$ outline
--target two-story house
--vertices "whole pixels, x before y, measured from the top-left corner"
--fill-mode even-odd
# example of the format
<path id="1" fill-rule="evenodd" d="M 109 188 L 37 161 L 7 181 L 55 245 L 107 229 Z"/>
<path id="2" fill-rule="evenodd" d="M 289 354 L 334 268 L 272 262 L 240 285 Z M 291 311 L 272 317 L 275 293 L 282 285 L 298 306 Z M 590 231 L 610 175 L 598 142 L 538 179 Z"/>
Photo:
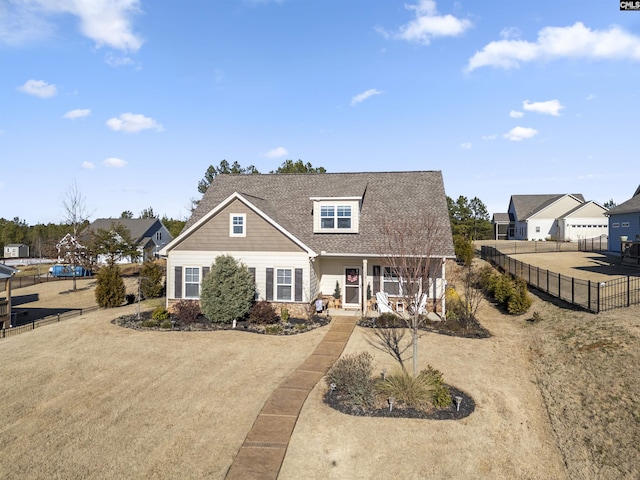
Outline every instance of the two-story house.
<path id="1" fill-rule="evenodd" d="M 384 251 L 382 224 L 408 224 L 420 229 L 418 218 L 428 219 L 436 234 L 431 248 L 421 254 L 430 259 L 430 283 L 424 286 L 431 300 L 431 308 L 440 311 L 444 308 L 445 259 L 455 257 L 442 175 L 439 171 L 408 172 L 242 175 L 220 175 L 215 178 L 180 235 L 160 252 L 167 257 L 167 302 L 169 306 L 182 299 L 199 299 L 201 282 L 217 256 L 227 253 L 242 262 L 253 273 L 257 288 L 257 297 L 291 309 L 304 308 L 318 298 L 331 296 L 338 284 L 345 309 L 366 310 L 368 297 L 379 291 L 397 292 L 399 279 L 392 274 L 384 259 L 396 252 Z"/>

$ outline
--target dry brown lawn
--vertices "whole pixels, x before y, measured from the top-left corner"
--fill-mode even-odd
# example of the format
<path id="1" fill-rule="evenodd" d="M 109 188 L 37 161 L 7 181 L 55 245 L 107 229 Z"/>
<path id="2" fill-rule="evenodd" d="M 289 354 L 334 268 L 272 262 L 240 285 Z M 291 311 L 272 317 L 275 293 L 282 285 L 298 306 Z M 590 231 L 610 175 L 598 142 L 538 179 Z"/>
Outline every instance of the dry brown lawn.
<path id="1" fill-rule="evenodd" d="M 280 479 L 459 479 L 545 479 L 638 478 L 640 461 L 638 390 L 638 308 L 596 315 L 564 309 L 536 298 L 533 307 L 544 319 L 535 325 L 525 321 L 530 315 L 510 318 L 487 304 L 479 314 L 481 323 L 495 335 L 484 340 L 456 338 L 427 333 L 420 340 L 420 365 L 430 364 L 444 372 L 445 380 L 473 396 L 477 405 L 474 414 L 461 421 L 416 420 L 351 417 L 322 404 L 323 381 L 313 390 L 301 412 L 280 473 Z M 292 337 L 259 336 L 242 332 L 142 332 L 116 327 L 109 321 L 117 315 L 135 312 L 135 305 L 114 310 L 100 310 L 1 341 L 0 399 L 4 417 L 0 430 L 0 478 L 222 478 L 271 391 L 311 353 L 328 327 Z M 393 361 L 367 344 L 367 330 L 357 327 L 349 342 L 345 354 L 369 350 L 376 358 L 376 369 L 393 368 Z M 90 289 L 71 294 L 40 293 L 40 299 L 54 306 L 60 300 L 89 295 Z"/>

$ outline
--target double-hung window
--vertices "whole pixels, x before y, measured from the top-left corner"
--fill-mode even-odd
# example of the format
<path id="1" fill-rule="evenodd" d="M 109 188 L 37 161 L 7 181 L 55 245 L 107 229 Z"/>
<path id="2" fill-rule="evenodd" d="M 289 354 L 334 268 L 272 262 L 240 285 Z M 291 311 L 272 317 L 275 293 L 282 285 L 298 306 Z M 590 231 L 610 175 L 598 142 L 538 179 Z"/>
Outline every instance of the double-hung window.
<path id="1" fill-rule="evenodd" d="M 400 287 L 401 280 L 399 276 L 393 271 L 391 267 L 384 267 L 384 271 L 382 280 L 383 282 L 383 292 L 384 292 L 390 295 L 400 295 L 401 290 Z"/>
<path id="2" fill-rule="evenodd" d="M 314 215 L 314 233 L 358 233 L 359 213 L 359 206 L 361 201 L 361 197 L 311 197 L 314 203 L 313 209 Z"/>
<path id="3" fill-rule="evenodd" d="M 185 289 L 185 298 L 199 298 L 200 273 L 200 269 L 197 267 L 185 267 L 184 281 Z"/>
<path id="4" fill-rule="evenodd" d="M 284 268 L 277 268 L 276 271 L 276 300 L 283 301 L 288 301 L 292 300 L 293 281 L 292 274 L 292 269 Z"/>
<path id="5" fill-rule="evenodd" d="M 232 213 L 230 216 L 230 237 L 246 237 L 246 214 L 236 214 Z"/>

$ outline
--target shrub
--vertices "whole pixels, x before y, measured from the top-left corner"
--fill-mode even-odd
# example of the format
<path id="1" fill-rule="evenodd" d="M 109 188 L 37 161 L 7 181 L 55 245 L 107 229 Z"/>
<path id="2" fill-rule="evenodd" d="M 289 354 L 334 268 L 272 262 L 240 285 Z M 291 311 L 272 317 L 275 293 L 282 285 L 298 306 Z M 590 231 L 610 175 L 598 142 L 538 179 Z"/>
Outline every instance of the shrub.
<path id="1" fill-rule="evenodd" d="M 202 282 L 201 300 L 202 310 L 208 321 L 222 323 L 230 323 L 234 320 L 239 319 L 248 314 L 254 302 L 255 292 L 255 282 L 253 277 L 246 266 L 239 262 L 229 255 L 221 255 L 216 258 L 212 266 L 209 274 L 205 276 Z"/>
<path id="2" fill-rule="evenodd" d="M 258 302 L 253 305 L 249 313 L 249 319 L 251 323 L 256 324 L 274 324 L 278 322 L 278 318 L 272 305 L 268 302 L 263 300 Z"/>
<path id="3" fill-rule="evenodd" d="M 97 283 L 95 291 L 96 301 L 100 307 L 109 308 L 117 307 L 122 305 L 125 299 L 125 287 L 119 266 L 114 264 L 105 266 L 98 271 L 97 278 Z"/>
<path id="4" fill-rule="evenodd" d="M 308 326 L 306 323 L 296 323 L 294 327 L 295 329 L 299 331 L 303 331 L 307 330 Z"/>
<path id="5" fill-rule="evenodd" d="M 132 293 L 128 293 L 130 294 L 126 294 L 125 298 L 128 305 L 135 303 L 136 299 L 136 295 Z"/>
<path id="6" fill-rule="evenodd" d="M 200 307 L 198 301 L 194 300 L 182 300 L 174 306 L 177 318 L 183 324 L 190 324 L 196 322 L 201 312 Z"/>
<path id="7" fill-rule="evenodd" d="M 526 282 L 522 279 L 519 278 L 515 280 L 515 286 L 512 294 L 509 298 L 507 305 L 507 309 L 510 314 L 514 314 L 516 315 L 525 313 L 531 306 L 532 300 L 528 292 Z"/>
<path id="8" fill-rule="evenodd" d="M 283 329 L 281 325 L 269 325 L 265 327 L 265 333 L 267 334 L 274 335 L 278 335 L 282 333 Z"/>
<path id="9" fill-rule="evenodd" d="M 443 378 L 443 374 L 438 370 L 433 368 L 429 365 L 426 369 L 421 371 L 420 374 L 425 376 L 429 382 L 433 383 L 434 389 L 432 400 L 433 405 L 438 408 L 444 408 L 450 406 L 452 403 L 452 397 L 450 392 L 444 383 Z"/>
<path id="10" fill-rule="evenodd" d="M 164 288 L 162 277 L 163 277 L 163 268 L 159 265 L 151 261 L 145 261 L 140 271 L 141 291 L 144 298 L 156 298 L 162 296 Z"/>
<path id="11" fill-rule="evenodd" d="M 406 326 L 405 322 L 397 316 L 392 313 L 385 312 L 374 319 L 374 323 L 376 327 L 383 328 L 401 328 Z"/>
<path id="12" fill-rule="evenodd" d="M 413 376 L 405 370 L 400 371 L 386 376 L 385 380 L 378 380 L 377 387 L 378 392 L 388 397 L 394 397 L 396 401 L 413 408 L 425 410 L 430 409 L 432 405 L 432 401 L 435 388 L 429 378 L 421 373 L 417 376 Z"/>
<path id="13" fill-rule="evenodd" d="M 162 329 L 169 329 L 173 327 L 171 320 L 167 319 L 160 321 L 159 327 Z"/>
<path id="14" fill-rule="evenodd" d="M 461 263 L 466 266 L 470 265 L 474 257 L 474 253 L 473 244 L 471 240 L 460 235 L 456 235 L 454 238 L 454 250 L 457 260 Z"/>
<path id="15" fill-rule="evenodd" d="M 508 304 L 509 298 L 513 295 L 515 291 L 513 282 L 508 274 L 503 274 L 497 276 L 493 290 L 493 295 L 496 301 L 502 304 Z"/>
<path id="16" fill-rule="evenodd" d="M 365 351 L 359 354 L 348 355 L 339 359 L 329 371 L 326 378 L 327 385 L 336 384 L 336 391 L 348 397 L 353 406 L 370 407 L 374 405 L 376 396 L 375 383 L 371 375 L 373 370 L 372 362 L 373 356 Z"/>
<path id="17" fill-rule="evenodd" d="M 280 317 L 283 323 L 284 321 L 284 323 L 288 322 L 289 318 L 289 312 L 287 308 L 283 307 L 282 309 L 281 307 L 281 313 Z"/>
<path id="18" fill-rule="evenodd" d="M 163 307 L 156 307 L 152 312 L 152 319 L 161 321 L 169 318 L 169 312 Z"/>
<path id="19" fill-rule="evenodd" d="M 340 299 L 341 297 L 341 291 L 340 286 L 338 281 L 336 281 L 336 285 L 334 290 L 333 297 L 336 299 Z"/>
<path id="20" fill-rule="evenodd" d="M 160 324 L 160 320 L 151 318 L 153 319 L 148 319 L 143 321 L 142 324 L 143 327 L 150 328 L 158 327 Z"/>

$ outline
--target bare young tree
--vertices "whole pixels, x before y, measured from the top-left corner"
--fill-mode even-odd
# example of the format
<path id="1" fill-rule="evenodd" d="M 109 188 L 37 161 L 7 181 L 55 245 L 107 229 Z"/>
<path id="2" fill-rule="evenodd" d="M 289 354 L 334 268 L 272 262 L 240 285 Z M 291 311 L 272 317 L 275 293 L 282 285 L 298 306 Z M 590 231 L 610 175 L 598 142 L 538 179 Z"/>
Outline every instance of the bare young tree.
<path id="1" fill-rule="evenodd" d="M 71 266 L 73 270 L 73 290 L 77 290 L 76 279 L 76 267 L 85 263 L 86 257 L 84 249 L 78 241 L 78 237 L 88 226 L 90 213 L 87 207 L 85 198 L 74 179 L 67 189 L 63 194 L 61 201 L 63 209 L 63 222 L 69 226 L 72 234 L 75 241 L 67 243 L 70 247 L 63 252 L 63 257 Z"/>
<path id="2" fill-rule="evenodd" d="M 418 213 L 413 216 L 406 216 L 402 219 L 385 219 L 381 222 L 379 256 L 385 263 L 382 273 L 383 283 L 391 285 L 395 291 L 389 292 L 389 296 L 396 297 L 401 307 L 393 313 L 402 320 L 411 332 L 412 359 L 414 376 L 418 374 L 418 342 L 420 330 L 427 320 L 427 310 L 436 311 L 439 298 L 443 296 L 443 286 L 437 281 L 442 270 L 442 258 L 435 255 L 443 240 L 444 234 L 442 223 L 430 214 Z"/>

